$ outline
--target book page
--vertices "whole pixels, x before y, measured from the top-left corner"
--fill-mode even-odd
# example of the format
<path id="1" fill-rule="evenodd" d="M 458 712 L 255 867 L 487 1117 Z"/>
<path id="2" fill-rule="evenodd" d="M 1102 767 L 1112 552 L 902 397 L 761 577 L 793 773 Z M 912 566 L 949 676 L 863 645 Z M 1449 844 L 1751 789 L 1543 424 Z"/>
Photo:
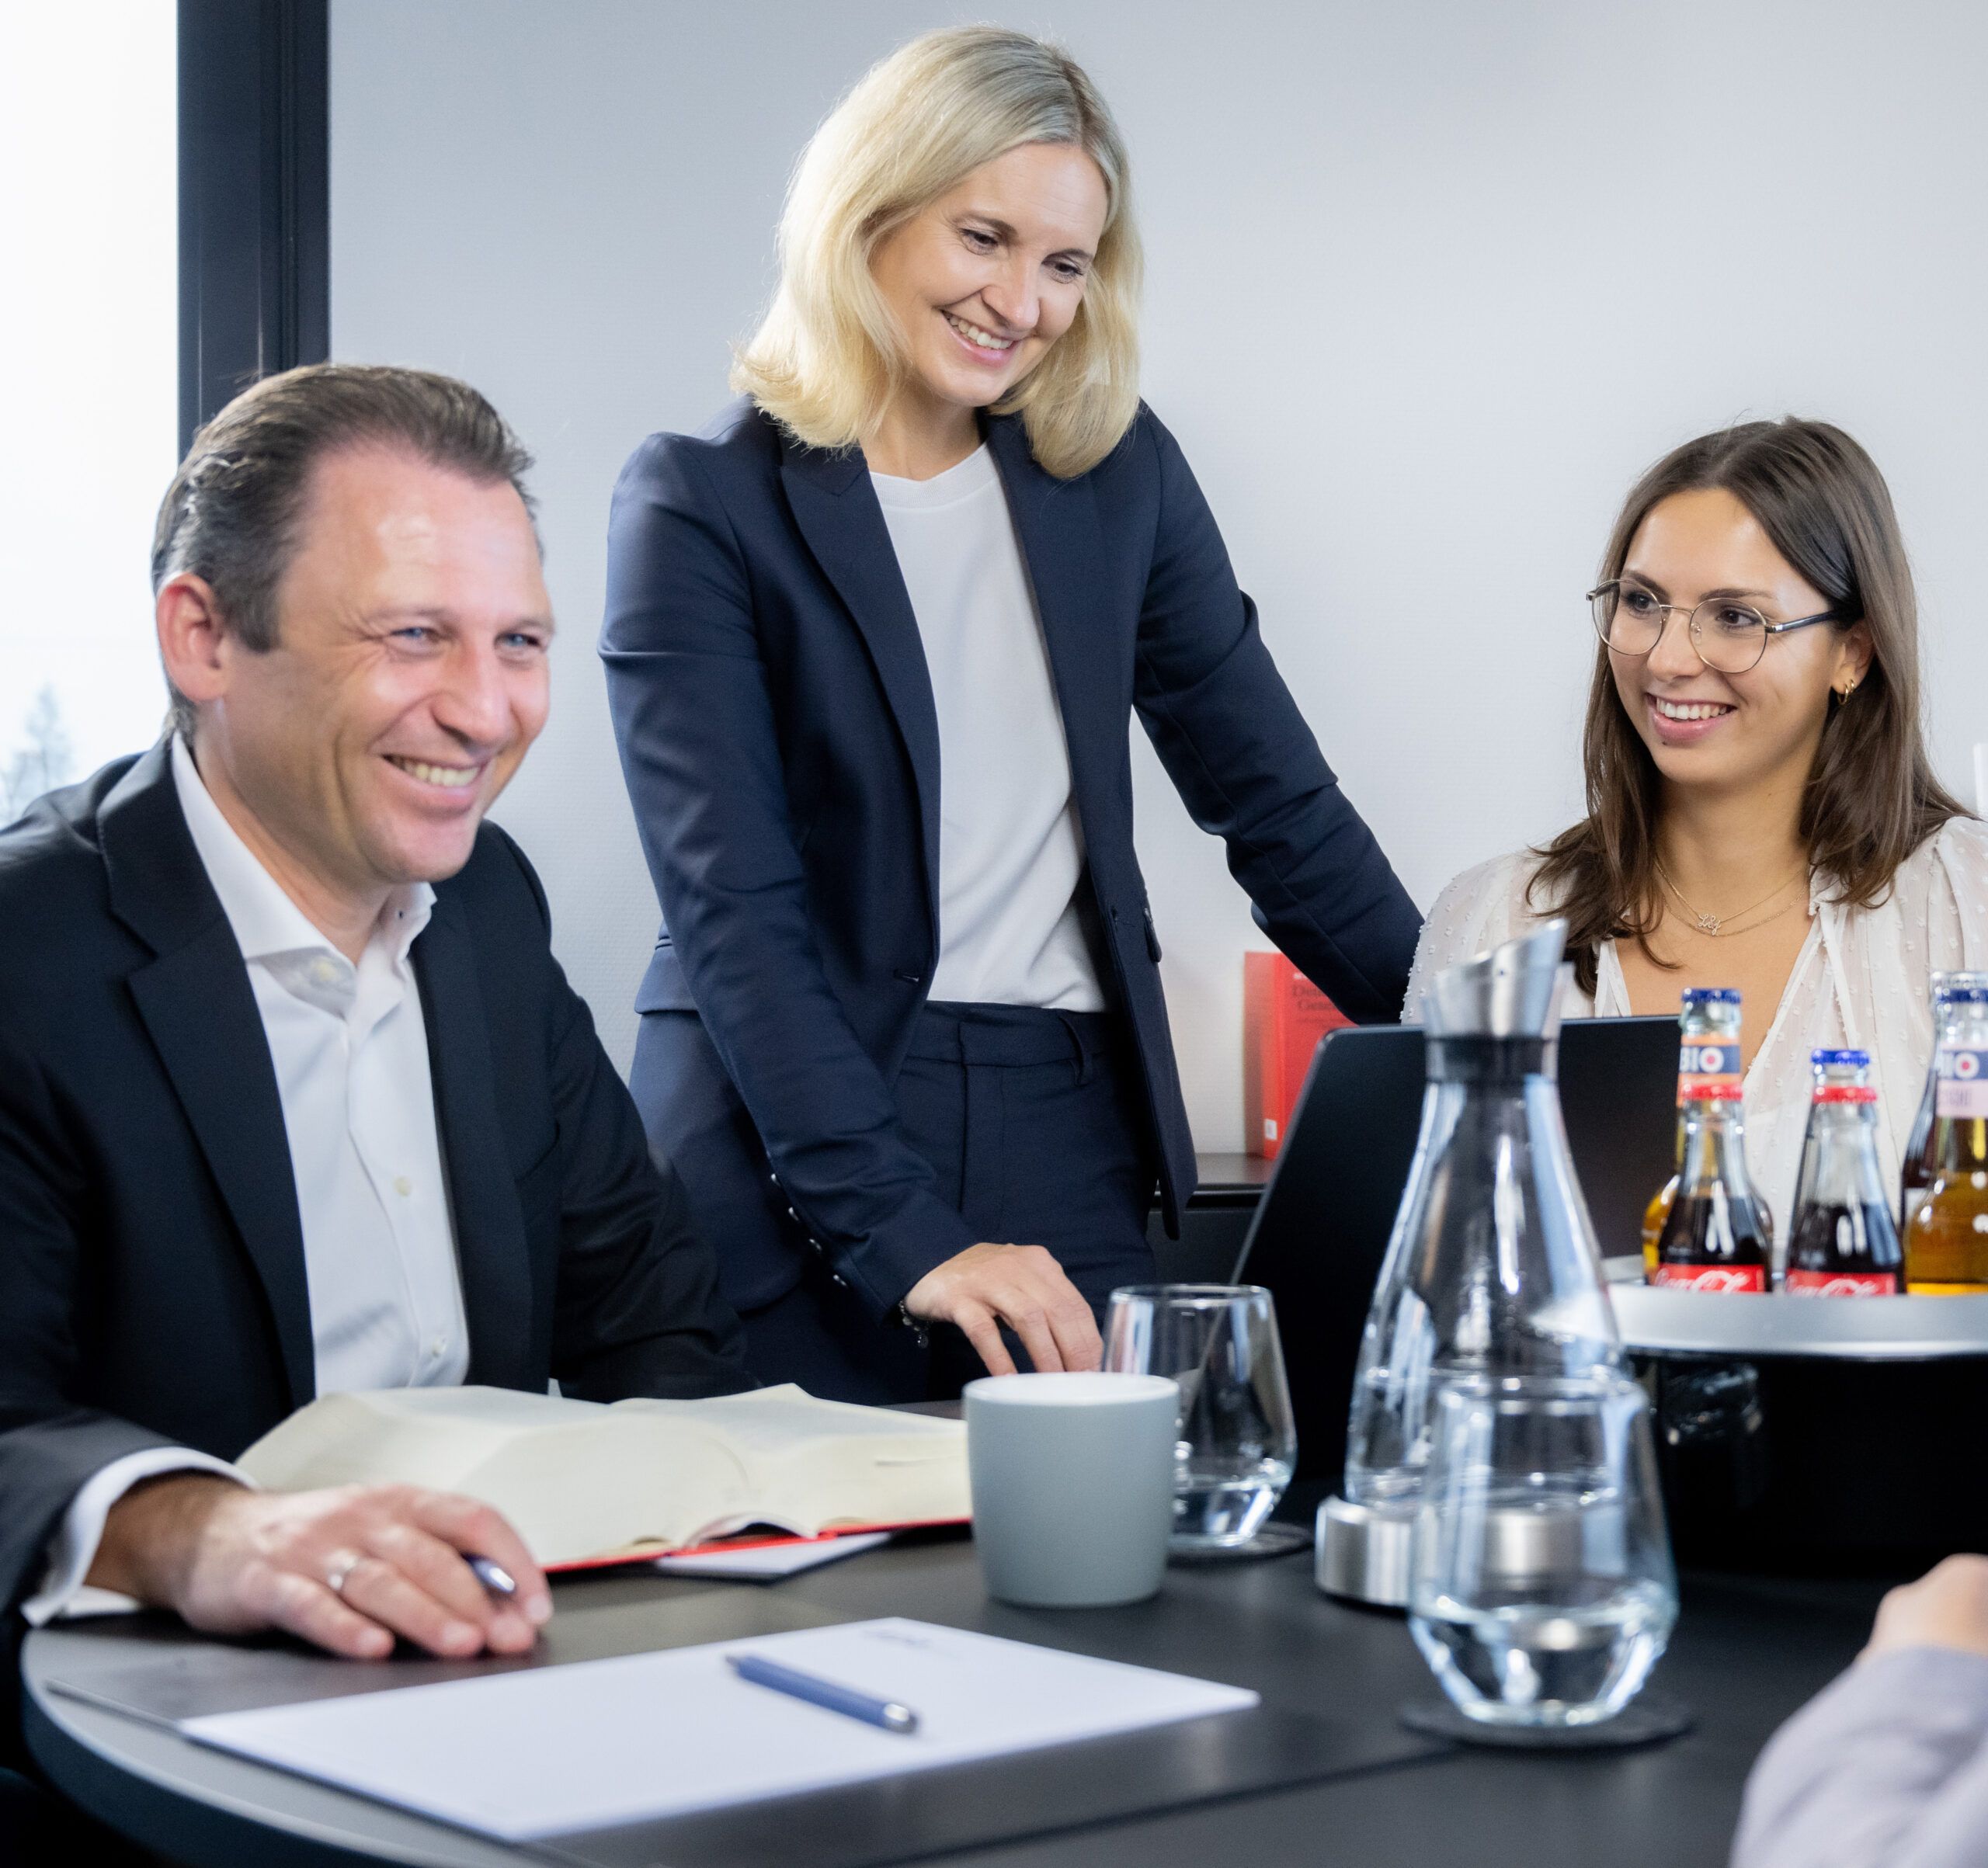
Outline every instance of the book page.
<path id="1" fill-rule="evenodd" d="M 348 1484 L 404 1483 L 475 1497 L 502 1512 L 541 1564 L 561 1564 L 619 1552 L 663 1550 L 718 1537 L 760 1522 L 809 1536 L 833 1524 L 893 1524 L 968 1516 L 964 1428 L 959 1422 L 816 1400 L 793 1386 L 698 1401 L 634 1400 L 609 1405 L 483 1387 L 387 1391 L 323 1396 L 256 1442 L 238 1463 L 254 1481 L 272 1490 L 303 1490 Z"/>
<path id="2" fill-rule="evenodd" d="M 464 1495 L 493 1506 L 514 1527 L 540 1564 L 561 1564 L 631 1547 L 667 1548 L 691 1540 L 709 1522 L 749 1521 L 756 1496 L 739 1457 L 693 1416 L 673 1420 L 666 1432 L 599 1404 L 509 1390 L 469 1387 L 368 1391 L 321 1397 L 255 1443 L 237 1463 L 255 1483 L 273 1490 L 305 1490 L 350 1484 L 405 1484 Z"/>
<path id="3" fill-rule="evenodd" d="M 818 1399 L 793 1383 L 732 1395 L 689 1401 L 633 1398 L 613 1404 L 609 1412 L 688 1420 L 725 1433 L 749 1460 L 767 1454 L 782 1454 L 802 1443 L 826 1439 L 873 1441 L 885 1437 L 905 1443 L 911 1457 L 944 1460 L 964 1441 L 964 1422 L 885 1408 Z"/>
<path id="4" fill-rule="evenodd" d="M 440 1490 L 461 1491 L 467 1475 L 522 1432 L 605 1419 L 610 1410 L 597 1404 L 527 1392 L 483 1387 L 388 1390 L 329 1394 L 312 1401 L 252 1444 L 235 1463 L 259 1486 L 277 1491 L 308 1490 L 354 1483 L 407 1483 Z"/>
<path id="5" fill-rule="evenodd" d="M 610 1412 L 679 1422 L 689 1420 L 722 1433 L 746 1465 L 754 1497 L 753 1516 L 702 1528 L 700 1536 L 721 1536 L 757 1519 L 810 1536 L 836 1524 L 902 1524 L 964 1519 L 971 1515 L 964 1423 L 933 1417 L 819 1400 L 788 1384 L 739 1395 L 691 1402 L 641 1400 L 617 1403 Z"/>
<path id="6" fill-rule="evenodd" d="M 461 1489 L 503 1512 L 541 1564 L 558 1564 L 625 1550 L 666 1549 L 701 1540 L 711 1523 L 738 1524 L 752 1521 L 759 1495 L 744 1463 L 723 1433 L 693 1418 L 673 1422 L 666 1428 L 604 1408 L 600 1417 L 578 1426 L 523 1433 L 513 1438 L 468 1474 Z"/>

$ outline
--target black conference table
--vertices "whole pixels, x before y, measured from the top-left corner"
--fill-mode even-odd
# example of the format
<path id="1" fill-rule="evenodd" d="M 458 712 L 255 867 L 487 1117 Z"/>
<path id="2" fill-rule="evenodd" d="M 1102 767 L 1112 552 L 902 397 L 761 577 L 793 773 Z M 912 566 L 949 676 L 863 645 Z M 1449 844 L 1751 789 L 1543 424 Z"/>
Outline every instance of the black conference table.
<path id="1" fill-rule="evenodd" d="M 1312 1716 L 1322 1740 L 1302 1781 L 1194 1801 L 1193 1760 L 1184 1761 L 1177 1807 L 1112 1820 L 1066 1821 L 1072 1786 L 1050 1753 L 1011 1762 L 996 1842 L 959 1845 L 989 1818 L 935 1773 L 910 1801 L 876 1803 L 830 1837 L 735 1811 L 706 1819 L 689 1854 L 631 1852 L 627 1861 L 794 1868 L 801 1863 L 948 1859 L 988 1868 L 1156 1868 L 1217 1860 L 1369 1868 L 1541 1868 L 1541 1864 L 1675 1868 L 1724 1864 L 1747 1768 L 1773 1727 L 1849 1661 L 1865 1638 L 1881 1584 L 1687 1575 L 1680 1624 L 1654 1684 L 1697 1712 L 1695 1728 L 1670 1743 L 1633 1751 L 1522 1754 L 1447 1745 L 1403 1731 L 1395 1709 L 1431 1684 L 1400 1619 L 1335 1603 L 1315 1592 L 1306 1554 L 1248 1564 L 1170 1568 L 1159 1597 L 1128 1609 L 1024 1611 L 986 1599 L 970 1542 L 958 1536 L 898 1543 L 771 1585 L 616 1574 L 564 1581 L 537 1663 L 546 1665 L 881 1615 L 904 1615 L 1255 1687 L 1269 1707 Z M 23 1711 L 30 1745 L 43 1769 L 73 1800 L 147 1846 L 189 1864 L 408 1863 L 491 1868 L 539 1857 L 199 1747 L 169 1728 L 64 1695 L 53 1682 L 120 1693 L 134 1666 L 156 1682 L 170 1672 L 193 1710 L 349 1689 L 355 1667 L 370 1683 L 405 1683 L 517 1663 L 341 1662 L 279 1646 L 207 1642 L 162 1616 L 54 1627 L 30 1634 L 23 1654 Z"/>
<path id="2" fill-rule="evenodd" d="M 1317 1752 L 1270 1788 L 1198 1786 L 1190 1736 L 1169 1806 L 1140 1814 L 1070 1820 L 1069 1811 L 1098 1799 L 1047 1753 L 1003 1766 L 1003 1809 L 988 1818 L 985 1779 L 937 1772 L 909 1799 L 884 1790 L 838 1805 L 835 1834 L 810 1834 L 799 1799 L 791 1821 L 725 1812 L 698 1823 L 685 1852 L 629 1852 L 641 1868 L 855 1868 L 855 1864 L 943 1860 L 978 1868 L 1163 1868 L 1232 1859 L 1259 1868 L 1724 1868 L 1746 1771 L 1774 1727 L 1849 1662 L 1865 1638 L 1884 1582 L 1687 1574 L 1680 1621 L 1653 1687 L 1689 1705 L 1698 1721 L 1681 1738 L 1635 1751 L 1522 1754 L 1444 1744 L 1405 1731 L 1396 1710 L 1434 1691 L 1400 1616 L 1342 1605 L 1316 1592 L 1309 1553 L 1241 1564 L 1170 1567 L 1159 1598 L 1124 1609 L 1027 1611 L 989 1601 L 964 1536 L 909 1540 L 777 1584 L 726 1584 L 624 1572 L 558 1582 L 556 1614 L 531 1664 L 547 1665 L 890 1614 L 909 1616 L 1256 1688 L 1268 1707 L 1316 1720 Z M 195 1867 L 394 1863 L 486 1868 L 547 1859 L 200 1747 L 167 1728 L 57 1691 L 57 1681 L 116 1698 L 141 1675 L 179 1690 L 188 1712 L 282 1702 L 368 1686 L 413 1684 L 517 1663 L 343 1663 L 279 1644 L 210 1642 L 160 1616 L 61 1625 L 30 1634 L 22 1657 L 24 1730 L 42 1769 L 75 1801 L 144 1845 Z M 1163 1279 L 1226 1280 L 1270 1165 L 1249 1156 L 1201 1156 L 1201 1182 L 1180 1241 L 1154 1238 Z M 1315 1497 L 1294 1495 L 1281 1516 L 1306 1521 Z M 1004 1839 L 961 1842 L 992 1821 Z"/>

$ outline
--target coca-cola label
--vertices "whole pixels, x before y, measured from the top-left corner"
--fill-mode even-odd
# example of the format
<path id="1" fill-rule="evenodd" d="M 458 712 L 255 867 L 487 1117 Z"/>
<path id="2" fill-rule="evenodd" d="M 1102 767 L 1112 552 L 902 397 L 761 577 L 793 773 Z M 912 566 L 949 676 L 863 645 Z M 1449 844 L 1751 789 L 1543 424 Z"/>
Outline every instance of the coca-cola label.
<path id="1" fill-rule="evenodd" d="M 1941 1118 L 1970 1119 L 1988 1117 L 1988 1050 L 1955 1046 L 1942 1046 L 1937 1058 L 1936 1116 Z"/>
<path id="2" fill-rule="evenodd" d="M 1664 1287 L 1719 1293 L 1764 1292 L 1766 1288 L 1765 1267 L 1758 1265 L 1726 1266 L 1683 1264 L 1660 1264 L 1650 1279 L 1653 1284 Z"/>
<path id="3" fill-rule="evenodd" d="M 1854 1297 L 1896 1295 L 1899 1288 L 1897 1275 L 1891 1272 L 1856 1273 L 1837 1271 L 1822 1272 L 1790 1268 L 1784 1276 L 1784 1290 L 1790 1295 L 1827 1297 Z"/>
<path id="4" fill-rule="evenodd" d="M 1678 1092 L 1680 1102 L 1713 1089 L 1729 1087 L 1736 1094 L 1741 1082 L 1740 1047 L 1737 1042 L 1701 1042 L 1693 1040 L 1680 1045 Z"/>

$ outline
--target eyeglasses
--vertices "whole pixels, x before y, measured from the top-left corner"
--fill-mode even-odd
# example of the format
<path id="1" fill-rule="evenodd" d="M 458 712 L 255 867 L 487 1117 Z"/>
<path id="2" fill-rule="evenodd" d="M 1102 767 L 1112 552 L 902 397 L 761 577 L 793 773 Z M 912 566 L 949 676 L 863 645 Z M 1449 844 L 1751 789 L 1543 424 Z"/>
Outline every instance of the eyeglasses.
<path id="1" fill-rule="evenodd" d="M 1687 630 L 1695 652 L 1707 668 L 1724 674 L 1744 673 L 1761 660 L 1769 638 L 1820 623 L 1850 620 L 1835 608 L 1792 620 L 1774 623 L 1750 606 L 1724 599 L 1711 599 L 1690 609 L 1661 602 L 1648 589 L 1616 578 L 1587 593 L 1595 627 L 1602 642 L 1612 651 L 1632 657 L 1648 655 L 1656 648 L 1672 613 L 1686 614 Z"/>

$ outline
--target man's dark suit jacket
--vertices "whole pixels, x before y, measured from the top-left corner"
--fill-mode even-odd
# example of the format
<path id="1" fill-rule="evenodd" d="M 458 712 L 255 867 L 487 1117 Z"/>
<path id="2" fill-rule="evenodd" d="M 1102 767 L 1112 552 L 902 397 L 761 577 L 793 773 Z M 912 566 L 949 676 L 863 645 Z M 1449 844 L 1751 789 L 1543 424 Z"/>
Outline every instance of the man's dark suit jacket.
<path id="1" fill-rule="evenodd" d="M 633 1084 L 654 1141 L 677 1165 L 720 1256 L 726 1295 L 742 1311 L 771 1303 L 801 1280 L 810 1235 L 877 1316 L 972 1237 L 900 1132 L 891 1090 L 937 960 L 941 793 L 975 781 L 941 765 L 937 715 L 918 626 L 862 453 L 804 448 L 748 401 L 739 401 L 701 436 L 654 435 L 629 460 L 613 497 L 603 651 L 622 762 L 666 924 L 636 1002 L 646 1016 Z M 1087 474 L 1059 481 L 1035 462 L 1020 417 L 992 417 L 986 428 L 1038 610 L 1067 743 L 1100 981 L 1135 1043 L 1169 1221 L 1195 1185 L 1194 1158 L 1157 968 L 1161 952 L 1135 849 L 1129 724 L 1138 718 L 1196 823 L 1218 836 L 1264 929 L 1354 1019 L 1399 1019 L 1420 918 L 1327 764 L 1265 647 L 1210 511 L 1173 436 L 1143 408 L 1117 450 Z"/>
<path id="2" fill-rule="evenodd" d="M 315 1394 L 314 1346 L 299 1212 L 275 1072 L 246 966 L 185 825 L 165 744 L 43 800 L 0 837 L 0 1593 L 10 1610 L 40 1584 L 46 1542 L 85 1478 L 120 1455 L 179 1444 L 230 1459 Z M 462 873 L 438 886 L 432 918 L 411 949 L 427 1026 L 441 1154 L 450 1195 L 469 1338 L 468 1382 L 544 1392 L 550 1377 L 579 1398 L 697 1395 L 745 1387 L 736 1319 L 717 1291 L 712 1254 L 688 1227 L 680 1188 L 652 1166 L 637 1113 L 549 949 L 547 907 L 535 876 L 508 836 L 486 824 Z"/>

